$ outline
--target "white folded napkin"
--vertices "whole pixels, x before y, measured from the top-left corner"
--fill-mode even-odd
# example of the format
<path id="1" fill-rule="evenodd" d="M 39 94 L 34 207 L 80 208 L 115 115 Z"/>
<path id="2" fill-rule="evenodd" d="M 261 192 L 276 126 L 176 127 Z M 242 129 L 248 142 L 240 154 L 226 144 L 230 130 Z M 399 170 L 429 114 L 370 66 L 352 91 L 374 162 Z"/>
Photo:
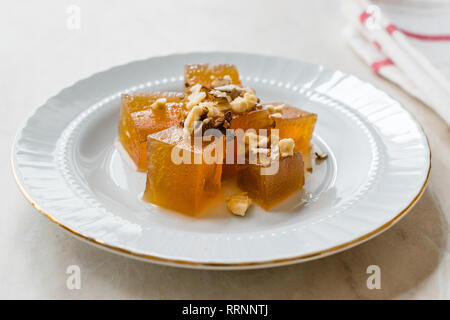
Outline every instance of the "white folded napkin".
<path id="1" fill-rule="evenodd" d="M 349 43 L 356 53 L 380 75 L 397 84 L 405 90 L 432 108 L 450 125 L 450 1 L 439 1 L 435 0 L 426 2 L 416 0 L 412 1 L 383 1 L 349 0 L 344 2 L 343 11 L 349 22 L 345 30 L 345 35 Z"/>

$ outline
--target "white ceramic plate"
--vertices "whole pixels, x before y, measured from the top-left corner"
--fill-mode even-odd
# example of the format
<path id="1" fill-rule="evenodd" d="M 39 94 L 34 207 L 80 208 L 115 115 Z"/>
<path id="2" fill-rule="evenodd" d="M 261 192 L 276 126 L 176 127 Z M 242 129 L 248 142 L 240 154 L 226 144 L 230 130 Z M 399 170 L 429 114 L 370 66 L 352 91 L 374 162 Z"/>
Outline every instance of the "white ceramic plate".
<path id="1" fill-rule="evenodd" d="M 80 81 L 49 100 L 30 117 L 18 135 L 13 148 L 13 168 L 18 184 L 27 198 L 37 209 L 59 225 L 91 243 L 110 250 L 147 261 L 187 267 L 229 269 L 257 268 L 294 263 L 318 258 L 352 247 L 380 233 L 404 216 L 421 195 L 427 182 L 430 169 L 430 152 L 425 135 L 416 121 L 399 103 L 381 91 L 355 77 L 317 65 L 282 58 L 248 54 L 215 52 L 172 55 L 144 60 L 113 68 Z M 183 85 L 183 66 L 190 63 L 232 63 L 238 66 L 244 84 L 254 88 L 264 102 L 282 101 L 318 114 L 313 142 L 318 150 L 328 154 L 328 159 L 316 167 L 305 188 L 305 192 L 296 194 L 270 212 L 266 212 L 254 205 L 244 218 L 231 215 L 222 202 L 201 218 L 192 218 L 145 203 L 139 200 L 144 188 L 145 175 L 134 171 L 115 143 L 117 131 L 121 94 L 126 92 L 166 90 L 182 91 Z"/>

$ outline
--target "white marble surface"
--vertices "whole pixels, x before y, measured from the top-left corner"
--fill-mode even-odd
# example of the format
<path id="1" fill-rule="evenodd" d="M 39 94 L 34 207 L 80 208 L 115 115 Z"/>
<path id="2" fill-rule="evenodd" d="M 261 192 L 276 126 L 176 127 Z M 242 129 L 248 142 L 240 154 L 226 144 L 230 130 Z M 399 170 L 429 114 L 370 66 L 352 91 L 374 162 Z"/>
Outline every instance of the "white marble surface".
<path id="1" fill-rule="evenodd" d="M 450 298 L 450 262 L 448 228 L 450 216 L 449 186 L 450 176 L 450 130 L 434 112 L 393 85 L 377 77 L 356 57 L 345 43 L 341 34 L 344 23 L 339 7 L 341 1 L 286 1 L 171 1 L 76 1 L 19 2 L 2 2 L 0 13 L 0 85 L 2 96 L 0 107 L 0 170 L 1 174 L 0 187 L 0 298 L 125 298 L 174 298 L 235 298 L 274 298 L 297 299 L 326 298 L 340 299 L 351 298 L 405 298 L 409 299 Z M 233 50 L 278 55 L 319 63 L 351 73 L 380 87 L 399 100 L 418 118 L 429 138 L 433 156 L 433 167 L 429 185 L 422 198 L 408 215 L 391 229 L 366 243 L 344 252 L 324 259 L 286 267 L 262 270 L 225 272 L 191 270 L 160 266 L 132 260 L 97 249 L 69 235 L 34 210 L 17 189 L 10 170 L 10 148 L 15 134 L 27 115 L 48 98 L 79 79 L 112 66 L 155 55 L 199 50 Z M 81 290 L 69 290 L 66 286 L 66 267 L 73 264 L 81 266 Z M 81 30 L 68 30 L 66 26 L 67 8 L 72 3 L 81 8 Z M 368 290 L 366 268 L 373 264 L 381 266 L 381 290 Z"/>

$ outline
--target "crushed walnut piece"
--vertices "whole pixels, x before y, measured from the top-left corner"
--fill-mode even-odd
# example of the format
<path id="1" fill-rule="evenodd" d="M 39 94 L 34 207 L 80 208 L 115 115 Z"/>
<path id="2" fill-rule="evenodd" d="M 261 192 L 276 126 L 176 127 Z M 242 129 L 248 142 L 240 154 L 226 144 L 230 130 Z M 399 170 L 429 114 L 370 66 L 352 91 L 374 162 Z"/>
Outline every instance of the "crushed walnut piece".
<path id="1" fill-rule="evenodd" d="M 209 129 L 215 129 L 219 130 L 222 135 L 226 135 L 226 130 L 230 128 L 230 125 L 232 117 L 231 112 L 226 112 L 225 114 L 221 113 L 221 114 L 215 117 L 210 118 L 206 118 L 202 123 L 202 133 L 205 134 L 205 132 Z"/>
<path id="2" fill-rule="evenodd" d="M 271 118 L 282 118 L 282 114 L 280 113 L 273 113 L 268 116 Z"/>
<path id="3" fill-rule="evenodd" d="M 224 103 L 229 104 L 233 99 L 232 95 L 230 93 L 213 89 L 208 92 L 209 95 L 215 98 L 219 99 L 219 103 L 221 101 Z"/>
<path id="4" fill-rule="evenodd" d="M 285 139 L 281 139 L 278 144 L 279 148 L 280 155 L 283 159 L 283 157 L 292 156 L 294 153 L 295 142 L 294 141 L 292 138 L 287 138 Z"/>
<path id="5" fill-rule="evenodd" d="M 231 84 L 229 85 L 228 85 L 217 87 L 214 88 L 214 91 L 218 91 L 226 93 L 227 98 L 225 99 L 229 100 L 227 102 L 228 104 L 242 94 L 245 93 L 245 89 L 240 86 L 232 84 Z"/>
<path id="6" fill-rule="evenodd" d="M 195 127 L 195 122 L 200 120 L 207 112 L 207 109 L 201 106 L 197 105 L 191 109 L 183 123 L 184 128 L 183 129 L 186 135 L 190 135 L 195 132 L 194 131 Z"/>
<path id="7" fill-rule="evenodd" d="M 201 92 L 202 87 L 200 84 L 196 84 L 190 88 L 191 94 L 187 97 L 188 101 L 186 105 L 186 108 L 189 110 L 194 106 L 199 104 L 201 102 L 206 98 L 206 93 L 202 91 Z"/>
<path id="8" fill-rule="evenodd" d="M 246 213 L 248 209 L 252 203 L 252 201 L 248 196 L 247 192 L 244 192 L 237 194 L 231 196 L 231 197 L 227 198 L 227 206 L 231 213 L 235 215 L 241 216 L 245 216 Z"/>
<path id="9" fill-rule="evenodd" d="M 256 96 L 254 91 L 252 89 L 248 88 L 247 88 L 243 96 L 244 97 L 240 96 L 236 97 L 230 104 L 231 110 L 236 113 L 241 113 L 253 110 L 256 106 L 259 101 L 259 100 Z"/>
<path id="10" fill-rule="evenodd" d="M 217 108 L 215 103 L 213 102 L 208 101 L 206 102 L 202 102 L 197 105 L 201 106 L 203 108 L 207 109 L 207 117 L 218 117 L 222 115 L 222 112 Z"/>
<path id="11" fill-rule="evenodd" d="M 160 98 L 155 101 L 154 102 L 150 107 L 154 110 L 158 110 L 164 108 L 166 106 L 167 100 L 166 98 Z"/>
<path id="12" fill-rule="evenodd" d="M 316 152 L 314 152 L 316 160 L 316 161 L 320 162 L 326 159 L 327 159 L 328 155 L 327 153 L 320 154 Z"/>
<path id="13" fill-rule="evenodd" d="M 219 130 L 221 134 L 226 135 L 226 129 L 230 128 L 230 124 L 232 119 L 232 115 L 229 111 L 225 113 L 218 109 L 214 102 L 206 101 L 208 102 L 202 102 L 192 108 L 188 114 L 185 120 L 181 123 L 183 127 L 184 132 L 188 135 L 193 134 L 195 135 L 201 131 L 202 135 L 209 129 L 215 129 Z M 211 134 L 215 135 L 214 133 Z"/>
<path id="14" fill-rule="evenodd" d="M 245 151 L 251 158 L 253 155 L 258 157 L 258 163 L 265 166 L 270 164 L 277 156 L 279 152 L 278 142 L 279 140 L 278 136 L 271 134 L 269 137 L 261 135 L 258 135 L 252 132 L 245 133 Z M 238 147 L 238 151 L 242 152 L 243 150 L 240 151 Z"/>
<path id="15" fill-rule="evenodd" d="M 232 80 L 230 76 L 229 75 L 225 75 L 225 76 L 221 78 L 217 78 L 212 81 L 211 84 L 211 85 L 213 88 L 232 84 Z"/>
<path id="16" fill-rule="evenodd" d="M 230 92 L 236 91 L 240 93 L 245 91 L 247 90 L 237 85 L 231 84 L 228 85 L 220 86 L 214 88 L 214 90 L 216 90 L 224 92 Z"/>
<path id="17" fill-rule="evenodd" d="M 275 106 L 271 104 L 267 104 L 269 105 L 266 105 L 267 110 L 271 113 L 281 113 L 283 109 L 285 106 L 285 104 L 282 104 Z"/>

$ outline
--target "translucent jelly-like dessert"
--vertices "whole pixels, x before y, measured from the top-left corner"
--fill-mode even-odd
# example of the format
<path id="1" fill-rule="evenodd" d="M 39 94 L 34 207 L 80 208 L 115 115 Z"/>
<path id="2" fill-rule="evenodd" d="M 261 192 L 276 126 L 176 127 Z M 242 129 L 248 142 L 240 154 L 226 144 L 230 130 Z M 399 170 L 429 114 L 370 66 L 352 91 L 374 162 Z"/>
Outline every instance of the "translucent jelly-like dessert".
<path id="1" fill-rule="evenodd" d="M 318 115 L 279 103 L 263 106 L 254 89 L 242 86 L 237 68 L 230 64 L 211 65 L 207 64 L 185 65 L 184 72 L 185 82 L 184 93 L 166 92 L 123 94 L 118 137 L 140 171 L 147 171 L 146 187 L 143 196 L 144 200 L 172 210 L 191 215 L 199 214 L 212 205 L 220 192 L 223 179 L 234 178 L 243 192 L 227 198 L 229 210 L 236 215 L 244 216 L 253 200 L 266 210 L 273 207 L 302 188 L 305 182 L 305 170 L 311 168 L 311 138 Z"/>
<path id="2" fill-rule="evenodd" d="M 279 161 L 279 166 L 277 174 L 262 175 L 261 169 L 274 164 L 264 165 L 259 163 L 255 164 L 243 164 L 238 167 L 237 181 L 240 188 L 247 192 L 252 199 L 262 207 L 267 210 L 272 208 L 303 187 L 305 181 L 304 176 L 304 166 L 302 156 L 300 152 L 296 152 L 291 156 L 280 158 L 271 161 Z"/>
<path id="3" fill-rule="evenodd" d="M 192 215 L 201 212 L 211 204 L 220 191 L 222 167 L 221 161 L 211 161 L 207 159 L 208 155 L 215 155 L 214 148 L 216 143 L 223 144 L 223 138 L 214 138 L 220 140 L 203 145 L 201 149 L 192 144 L 192 140 L 187 138 L 182 128 L 176 127 L 170 128 L 148 136 L 147 182 L 143 199 L 166 208 Z M 201 163 L 195 163 L 195 159 L 201 159 Z"/>
<path id="4" fill-rule="evenodd" d="M 274 120 L 269 117 L 269 112 L 265 109 L 256 109 L 251 111 L 239 114 L 233 114 L 232 119 L 230 124 L 230 128 L 236 130 L 241 128 L 244 132 L 250 129 L 254 129 L 257 134 L 259 129 L 267 129 L 267 133 L 270 134 L 270 128 L 274 127 Z M 237 144 L 236 139 L 233 144 L 234 146 L 234 159 L 233 163 L 224 163 L 223 170 L 223 179 L 228 179 L 232 178 L 236 176 L 238 164 L 237 163 Z M 239 134 L 240 130 L 234 133 Z"/>
<path id="5" fill-rule="evenodd" d="M 232 84 L 241 86 L 241 83 L 238 71 L 235 65 L 227 64 L 211 65 L 207 64 L 194 64 L 190 65 L 185 65 L 185 91 L 189 93 L 189 88 L 197 84 L 199 84 L 204 87 L 211 88 L 214 84 L 218 86 L 223 84 L 227 84 L 227 80 L 228 76 Z M 224 81 L 223 83 L 219 82 Z"/>
<path id="6" fill-rule="evenodd" d="M 280 139 L 291 138 L 295 141 L 295 148 L 302 153 L 304 160 L 306 169 L 311 168 L 311 140 L 316 121 L 317 121 L 317 115 L 285 104 L 272 104 L 276 109 L 271 112 L 271 117 L 275 122 L 274 128 L 279 130 L 279 135 Z"/>
<path id="7" fill-rule="evenodd" d="M 147 135 L 170 127 L 179 123 L 184 118 L 184 113 L 182 101 L 184 94 L 172 92 L 156 92 L 154 93 L 126 94 L 122 95 L 122 101 L 119 126 L 119 140 L 125 149 L 133 160 L 140 171 L 146 171 L 146 151 Z M 156 101 L 160 101 L 159 106 L 154 105 Z"/>
<path id="8" fill-rule="evenodd" d="M 269 117 L 270 114 L 268 110 L 264 109 L 258 109 L 239 114 L 233 114 L 231 123 L 230 125 L 232 129 L 243 129 L 244 131 L 250 129 L 269 129 L 275 126 L 274 120 Z"/>

